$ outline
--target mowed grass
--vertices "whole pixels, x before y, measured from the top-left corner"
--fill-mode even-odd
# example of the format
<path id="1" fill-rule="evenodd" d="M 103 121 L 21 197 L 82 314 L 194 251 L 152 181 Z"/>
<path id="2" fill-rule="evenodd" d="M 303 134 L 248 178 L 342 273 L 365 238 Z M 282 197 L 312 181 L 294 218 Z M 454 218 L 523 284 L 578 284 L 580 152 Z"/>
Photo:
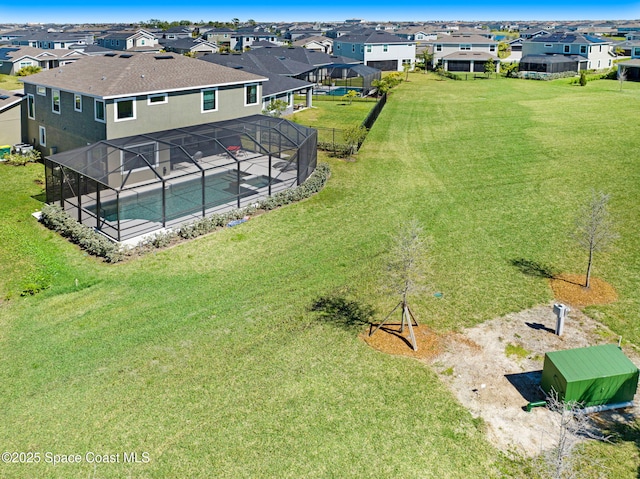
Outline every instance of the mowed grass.
<path id="1" fill-rule="evenodd" d="M 228 477 L 491 477 L 527 475 L 526 466 L 506 460 L 485 441 L 483 425 L 462 408 L 428 367 L 410 359 L 390 357 L 369 349 L 355 334 L 320 321 L 309 309 L 316 298 L 333 293 L 374 307 L 380 320 L 395 302 L 378 294 L 391 235 L 399 224 L 417 217 L 432 238 L 431 290 L 444 292 L 443 299 L 424 293 L 411 302 L 418 319 L 443 332 L 552 300 L 546 280 L 525 274 L 515 266 L 525 260 L 564 272 L 581 272 L 587 257 L 567 238 L 575 211 L 594 187 L 612 194 L 612 210 L 622 236 L 615 251 L 597 258 L 594 274 L 616 286 L 621 298 L 616 304 L 587 310 L 630 340 L 638 343 L 638 291 L 639 135 L 620 118 L 633 117 L 640 95 L 640 85 L 628 83 L 621 93 L 616 82 L 591 82 L 583 89 L 563 82 L 487 81 L 452 82 L 415 74 L 394 92 L 354 163 L 332 160 L 332 177 L 324 191 L 308 200 L 253 219 L 249 223 L 120 265 L 103 265 L 40 228 L 28 215 L 34 204 L 33 170 L 0 167 L 4 198 L 13 197 L 13 206 L 0 201 L 0 212 L 11 221 L 24 221 L 23 237 L 9 261 L 23 264 L 3 286 L 10 299 L 0 306 L 0 406 L 4 414 L 0 434 L 4 450 L 74 453 L 149 452 L 149 464 L 0 465 L 1 477 Z M 592 455 L 605 458 L 613 477 L 636 477 L 638 435 L 626 434 L 618 445 L 593 448 Z M 22 276 L 49 270 L 52 287 L 35 297 L 18 298 Z M 45 253 L 31 255 L 47 242 Z"/>
<path id="2" fill-rule="evenodd" d="M 329 128 L 343 129 L 354 126 L 360 125 L 375 104 L 375 101 L 352 101 L 350 105 L 348 100 L 343 100 L 339 97 L 334 100 L 327 100 L 314 98 L 313 103 L 314 107 L 295 113 L 288 118 L 293 121 L 307 126 Z"/>

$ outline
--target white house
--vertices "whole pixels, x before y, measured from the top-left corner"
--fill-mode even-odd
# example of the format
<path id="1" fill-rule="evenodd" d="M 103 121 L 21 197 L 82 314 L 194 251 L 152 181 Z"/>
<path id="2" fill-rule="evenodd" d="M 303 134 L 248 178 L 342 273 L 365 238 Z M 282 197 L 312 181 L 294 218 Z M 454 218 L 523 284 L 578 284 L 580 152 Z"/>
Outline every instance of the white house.
<path id="1" fill-rule="evenodd" d="M 383 31 L 368 31 L 362 34 L 352 35 L 344 35 L 334 40 L 334 54 L 362 61 L 365 65 L 385 71 L 403 71 L 404 64 L 409 64 L 412 70 L 415 63 L 416 51 L 416 42 Z"/>
<path id="2" fill-rule="evenodd" d="M 481 35 L 473 34 L 453 34 L 439 36 L 437 40 L 433 43 L 433 67 L 440 63 L 445 71 L 472 72 L 485 72 L 485 63 L 492 59 L 498 72 L 500 61 L 497 55 L 498 45 L 496 41 Z"/>

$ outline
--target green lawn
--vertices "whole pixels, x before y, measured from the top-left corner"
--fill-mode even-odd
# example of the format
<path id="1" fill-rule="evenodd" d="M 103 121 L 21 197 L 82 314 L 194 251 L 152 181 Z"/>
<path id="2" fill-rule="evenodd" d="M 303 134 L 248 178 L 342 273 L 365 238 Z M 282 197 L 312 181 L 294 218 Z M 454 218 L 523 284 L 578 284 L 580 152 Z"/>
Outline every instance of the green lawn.
<path id="1" fill-rule="evenodd" d="M 5 420 L 0 423 L 0 440 L 5 450 L 74 453 L 149 452 L 149 464 L 0 465 L 0 477 L 333 477 L 473 477 L 528 476 L 526 465 L 508 461 L 484 440 L 483 425 L 462 408 L 430 369 L 412 360 L 387 356 L 369 349 L 354 333 L 319 321 L 309 307 L 320 295 L 338 295 L 374 307 L 380 317 L 394 302 L 377 294 L 391 235 L 400 223 L 417 217 L 432 238 L 433 262 L 430 278 L 434 290 L 445 292 L 441 300 L 429 294 L 413 299 L 417 318 L 440 331 L 448 331 L 552 300 L 546 280 L 524 274 L 512 264 L 523 258 L 563 272 L 583 272 L 587 257 L 568 238 L 574 213 L 594 187 L 612 194 L 612 209 L 622 235 L 614 252 L 596 258 L 594 274 L 614 284 L 621 298 L 616 304 L 587 310 L 629 340 L 640 344 L 638 273 L 640 269 L 640 175 L 638 126 L 621 120 L 634 117 L 640 97 L 640 84 L 594 81 L 583 88 L 563 82 L 503 81 L 440 81 L 429 75 L 416 74 L 395 90 L 354 163 L 332 160 L 332 177 L 324 191 L 308 200 L 253 219 L 248 223 L 126 263 L 106 266 L 36 224 L 29 215 L 38 205 L 37 166 L 14 168 L 1 165 L 0 239 L 7 254 L 0 256 L 4 302 L 0 307 L 0 404 Z M 638 433 L 630 430 L 617 445 L 591 447 L 591 453 L 612 467 L 608 477 L 637 477 Z M 33 297 L 19 297 L 23 285 L 43 275 L 52 287 Z"/>
<path id="2" fill-rule="evenodd" d="M 18 81 L 18 77 L 9 75 L 0 74 L 0 89 L 9 90 L 17 90 L 23 88 L 23 84 Z"/>

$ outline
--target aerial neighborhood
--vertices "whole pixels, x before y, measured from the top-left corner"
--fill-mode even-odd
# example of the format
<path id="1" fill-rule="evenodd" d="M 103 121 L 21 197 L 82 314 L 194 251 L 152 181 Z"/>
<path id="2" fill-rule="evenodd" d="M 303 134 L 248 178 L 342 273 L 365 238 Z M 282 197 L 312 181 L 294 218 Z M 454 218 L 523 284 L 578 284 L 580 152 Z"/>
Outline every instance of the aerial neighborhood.
<path id="1" fill-rule="evenodd" d="M 152 20 L 132 23 L 0 23 L 0 411 L 1 477 L 213 477 L 476 478 L 637 478 L 640 464 L 640 287 L 640 120 L 640 20 L 375 21 L 353 18 L 337 21 L 259 22 L 234 18 L 229 21 Z"/>

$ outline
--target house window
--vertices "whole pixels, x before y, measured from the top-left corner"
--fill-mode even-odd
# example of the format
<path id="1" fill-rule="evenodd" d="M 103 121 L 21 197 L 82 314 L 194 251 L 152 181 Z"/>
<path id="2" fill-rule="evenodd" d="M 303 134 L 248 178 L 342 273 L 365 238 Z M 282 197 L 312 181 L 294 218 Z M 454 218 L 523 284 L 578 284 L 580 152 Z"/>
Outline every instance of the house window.
<path id="1" fill-rule="evenodd" d="M 46 87 L 41 86 L 37 86 L 36 89 L 36 93 L 41 96 L 46 96 Z"/>
<path id="2" fill-rule="evenodd" d="M 39 145 L 43 147 L 46 147 L 46 130 L 44 126 L 39 126 Z"/>
<path id="3" fill-rule="evenodd" d="M 122 99 L 116 100 L 115 104 L 116 116 L 115 121 L 119 121 L 135 119 L 135 99 L 129 98 L 127 99 Z"/>
<path id="4" fill-rule="evenodd" d="M 496 48 L 496 46 L 494 45 L 490 45 L 489 49 L 491 53 L 492 52 L 495 52 Z"/>
<path id="5" fill-rule="evenodd" d="M 586 54 L 587 52 L 587 46 L 585 45 L 581 45 L 580 48 L 580 54 Z"/>
<path id="6" fill-rule="evenodd" d="M 94 116 L 96 121 L 105 122 L 105 105 L 104 101 L 95 99 L 97 100 L 94 100 Z"/>
<path id="7" fill-rule="evenodd" d="M 52 90 L 52 111 L 59 114 L 60 112 L 60 90 Z"/>
<path id="8" fill-rule="evenodd" d="M 469 44 L 460 44 L 460 50 L 466 51 L 470 51 L 471 49 L 471 45 Z"/>
<path id="9" fill-rule="evenodd" d="M 159 104 L 163 104 L 168 102 L 168 94 L 166 93 L 160 93 L 162 94 L 158 94 L 148 95 L 148 105 Z"/>
<path id="10" fill-rule="evenodd" d="M 140 43 L 143 47 L 145 44 L 145 40 L 143 39 L 141 39 Z"/>
<path id="11" fill-rule="evenodd" d="M 367 45 L 366 49 L 367 53 L 371 53 L 372 51 L 372 47 L 371 45 Z"/>
<path id="12" fill-rule="evenodd" d="M 147 170 L 151 167 L 153 168 L 158 167 L 159 163 L 155 143 L 147 143 L 129 146 L 124 150 L 121 151 L 121 174 L 125 175 L 131 172 Z"/>
<path id="13" fill-rule="evenodd" d="M 633 56 L 636 57 L 640 57 L 640 47 L 634 47 L 633 52 Z"/>
<path id="14" fill-rule="evenodd" d="M 254 84 L 255 85 L 247 85 L 245 88 L 245 106 L 258 104 L 258 85 Z"/>
<path id="15" fill-rule="evenodd" d="M 82 96 L 79 94 L 74 94 L 74 110 L 80 112 L 82 111 Z"/>
<path id="16" fill-rule="evenodd" d="M 438 44 L 434 47 L 436 47 L 436 51 L 439 52 L 443 51 L 442 50 L 442 45 L 440 44 Z"/>
<path id="17" fill-rule="evenodd" d="M 202 108 L 201 112 L 217 111 L 216 93 L 216 89 L 210 89 L 206 90 L 201 90 L 202 105 L 201 103 Z"/>
<path id="18" fill-rule="evenodd" d="M 388 52 L 388 45 L 384 44 L 386 45 L 383 45 L 383 52 Z"/>
<path id="19" fill-rule="evenodd" d="M 570 53 L 570 45 L 564 45 L 564 53 Z"/>
<path id="20" fill-rule="evenodd" d="M 35 99 L 33 95 L 28 93 L 27 98 L 28 118 L 33 119 L 35 119 Z"/>

